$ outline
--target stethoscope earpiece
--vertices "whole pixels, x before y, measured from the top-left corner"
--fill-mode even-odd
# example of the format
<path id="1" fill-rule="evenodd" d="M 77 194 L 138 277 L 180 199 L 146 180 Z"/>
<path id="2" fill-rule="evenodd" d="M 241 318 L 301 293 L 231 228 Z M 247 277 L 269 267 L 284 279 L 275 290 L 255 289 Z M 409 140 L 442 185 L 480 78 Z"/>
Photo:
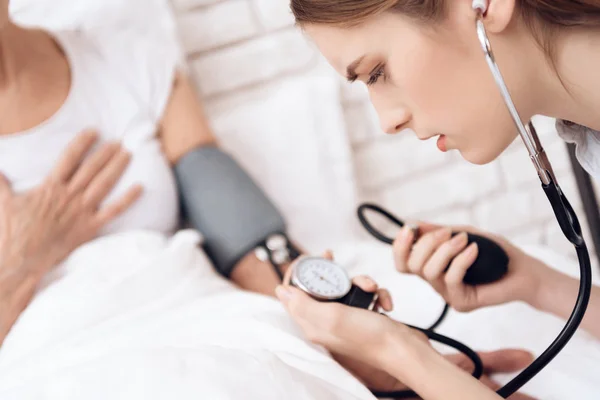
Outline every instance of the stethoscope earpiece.
<path id="1" fill-rule="evenodd" d="M 474 10 L 479 11 L 483 16 L 486 12 L 488 7 L 488 0 L 473 0 L 472 7 Z"/>

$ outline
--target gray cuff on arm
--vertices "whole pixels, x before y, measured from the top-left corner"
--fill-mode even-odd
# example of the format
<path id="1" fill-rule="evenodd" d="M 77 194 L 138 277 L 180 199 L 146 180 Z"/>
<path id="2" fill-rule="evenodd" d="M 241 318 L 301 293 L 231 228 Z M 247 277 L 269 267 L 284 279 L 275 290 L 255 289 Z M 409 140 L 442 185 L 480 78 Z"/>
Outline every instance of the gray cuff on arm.
<path id="1" fill-rule="evenodd" d="M 271 234 L 276 233 L 284 233 L 286 228 L 284 218 L 275 206 L 261 189 L 231 156 L 214 146 L 204 146 L 188 152 L 175 166 L 174 170 L 178 184 L 184 215 L 194 228 L 205 237 L 204 248 L 207 254 L 221 274 L 228 277 L 238 262 Z"/>

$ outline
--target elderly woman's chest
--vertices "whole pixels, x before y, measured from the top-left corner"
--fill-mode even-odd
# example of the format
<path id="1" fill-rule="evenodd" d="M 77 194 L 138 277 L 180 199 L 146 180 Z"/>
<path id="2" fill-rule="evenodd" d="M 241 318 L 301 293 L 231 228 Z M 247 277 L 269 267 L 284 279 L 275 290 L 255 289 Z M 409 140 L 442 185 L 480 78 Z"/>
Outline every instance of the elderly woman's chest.
<path id="1" fill-rule="evenodd" d="M 126 103 L 97 105 L 89 104 L 77 107 L 64 118 L 59 116 L 49 124 L 43 125 L 26 133 L 0 137 L 0 170 L 11 182 L 16 192 L 26 191 L 42 183 L 59 161 L 69 144 L 82 132 L 88 128 L 98 131 L 99 139 L 93 151 L 103 144 L 118 141 L 131 153 L 131 160 L 125 172 L 105 201 L 112 201 L 124 194 L 133 184 L 141 184 L 144 189 L 142 197 L 125 213 L 105 229 L 107 233 L 129 229 L 144 228 L 165 231 L 173 230 L 178 221 L 178 206 L 176 184 L 169 165 L 162 152 L 160 143 L 156 135 L 156 127 L 150 118 L 140 109 Z"/>

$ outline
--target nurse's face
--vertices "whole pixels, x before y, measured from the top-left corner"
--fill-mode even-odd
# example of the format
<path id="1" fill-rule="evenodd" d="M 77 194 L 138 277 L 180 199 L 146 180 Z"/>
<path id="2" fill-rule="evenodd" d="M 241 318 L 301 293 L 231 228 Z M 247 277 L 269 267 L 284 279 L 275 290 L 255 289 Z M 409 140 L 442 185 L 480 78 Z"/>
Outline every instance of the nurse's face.
<path id="1" fill-rule="evenodd" d="M 476 32 L 474 15 L 471 8 L 456 10 L 451 10 L 443 22 L 425 27 L 396 13 L 387 13 L 374 17 L 358 26 L 346 28 L 316 24 L 309 24 L 302 27 L 332 66 L 343 76 L 361 81 L 367 84 L 371 100 L 379 116 L 381 127 L 387 133 L 393 134 L 410 127 L 421 140 L 435 138 L 441 151 L 458 150 L 465 159 L 473 163 L 482 164 L 492 161 L 515 139 L 517 132 L 485 60 Z M 527 120 L 532 116 L 529 110 L 523 108 L 527 98 L 526 90 L 528 82 L 522 81 L 521 72 L 509 55 L 499 65 L 523 119 Z M 503 44 L 498 44 L 498 49 L 503 49 Z"/>

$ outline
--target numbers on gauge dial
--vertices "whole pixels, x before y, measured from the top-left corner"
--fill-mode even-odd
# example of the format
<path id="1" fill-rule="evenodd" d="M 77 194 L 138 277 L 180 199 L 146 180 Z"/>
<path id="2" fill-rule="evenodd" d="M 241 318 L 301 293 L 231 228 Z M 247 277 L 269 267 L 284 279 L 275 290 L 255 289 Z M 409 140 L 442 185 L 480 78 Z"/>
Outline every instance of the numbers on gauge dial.
<path id="1" fill-rule="evenodd" d="M 310 291 L 313 294 L 327 298 L 335 298 L 342 297 L 350 291 L 351 282 L 343 268 L 333 262 L 323 259 L 315 258 L 313 259 L 306 259 L 297 266 L 296 278 L 300 284 Z"/>

